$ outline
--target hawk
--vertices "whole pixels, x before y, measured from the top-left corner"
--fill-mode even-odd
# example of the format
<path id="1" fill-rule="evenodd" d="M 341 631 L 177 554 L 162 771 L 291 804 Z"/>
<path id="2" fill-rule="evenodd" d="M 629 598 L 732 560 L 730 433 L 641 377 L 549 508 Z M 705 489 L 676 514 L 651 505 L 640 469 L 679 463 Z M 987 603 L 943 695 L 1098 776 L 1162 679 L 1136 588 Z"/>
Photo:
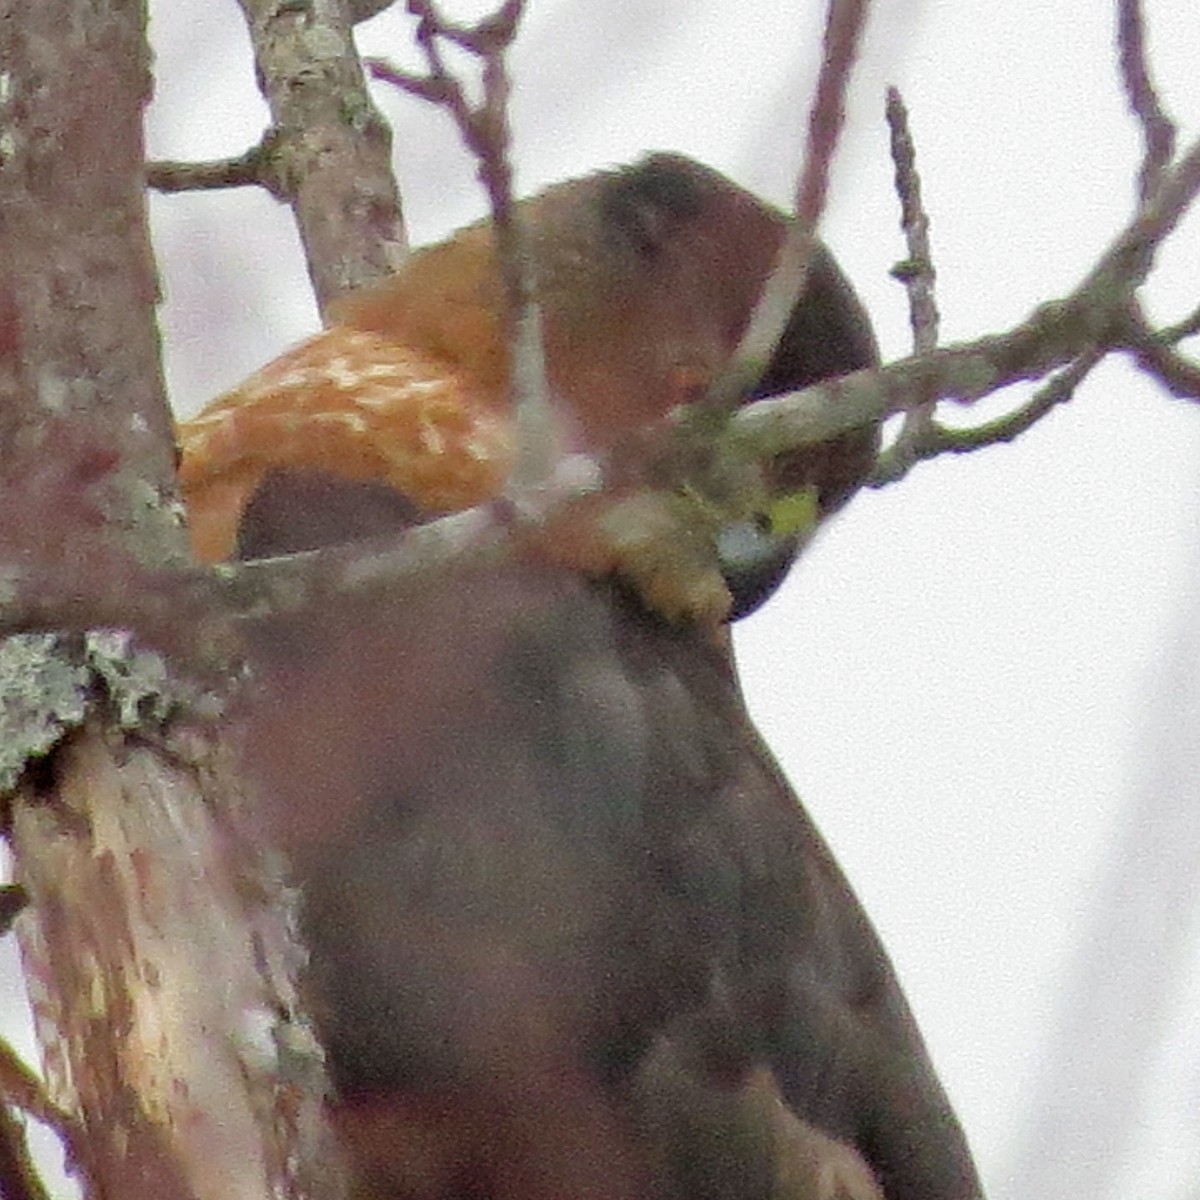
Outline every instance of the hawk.
<path id="1" fill-rule="evenodd" d="M 800 540 L 786 529 L 758 554 L 731 555 L 721 529 L 679 521 L 649 558 L 602 524 L 603 507 L 584 505 L 502 557 L 463 562 L 376 594 L 261 622 L 252 634 L 259 695 L 247 725 L 247 756 L 302 891 L 310 995 L 336 1092 L 329 1105 L 358 1196 L 382 1200 L 969 1200 L 982 1195 L 971 1157 L 880 942 L 832 857 L 746 715 L 720 618 L 748 611 L 777 585 Z M 503 295 L 492 228 L 484 222 L 414 255 L 397 275 L 344 299 L 333 323 L 180 427 L 181 481 L 198 554 L 263 557 L 401 530 L 501 494 L 515 454 Z M 545 333 L 547 375 L 569 447 L 603 462 L 617 491 L 662 485 L 646 439 L 680 405 L 700 400 L 735 348 L 783 237 L 784 218 L 715 172 L 679 156 L 661 154 L 561 185 L 522 203 Z M 866 314 L 828 252 L 820 247 L 779 346 L 746 400 L 873 365 L 877 353 Z M 762 465 L 752 492 L 768 525 L 772 497 L 807 494 L 822 517 L 849 498 L 874 460 L 877 431 L 865 428 Z M 712 569 L 707 575 L 669 544 L 695 537 Z M 723 602 L 688 600 L 716 571 Z"/>

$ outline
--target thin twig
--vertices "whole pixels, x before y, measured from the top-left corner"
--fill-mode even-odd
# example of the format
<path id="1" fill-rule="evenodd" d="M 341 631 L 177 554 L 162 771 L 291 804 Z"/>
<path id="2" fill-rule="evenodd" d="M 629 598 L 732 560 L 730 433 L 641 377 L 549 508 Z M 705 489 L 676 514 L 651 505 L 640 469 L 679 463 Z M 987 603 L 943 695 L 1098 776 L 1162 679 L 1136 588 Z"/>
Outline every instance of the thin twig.
<path id="1" fill-rule="evenodd" d="M 1157 336 L 1163 344 L 1173 345 L 1177 343 L 1200 333 L 1200 304 L 1189 315 L 1178 322 L 1159 331 Z"/>
<path id="2" fill-rule="evenodd" d="M 1153 337 L 1131 349 L 1134 359 L 1142 370 L 1151 375 L 1174 397 L 1194 401 L 1200 401 L 1200 366 Z"/>
<path id="3" fill-rule="evenodd" d="M 937 347 L 939 337 L 939 319 L 934 290 L 936 275 L 929 238 L 929 219 L 923 204 L 915 150 L 906 107 L 898 89 L 891 87 L 887 91 L 886 111 L 894 170 L 895 189 L 900 202 L 902 229 L 906 240 L 907 258 L 891 272 L 903 283 L 907 293 L 914 354 L 928 353 Z M 906 412 L 902 426 L 893 444 L 881 456 L 875 472 L 876 477 L 899 478 L 937 444 L 940 432 L 935 419 L 936 403 L 925 399 Z"/>
<path id="4" fill-rule="evenodd" d="M 205 162 L 156 161 L 146 165 L 146 184 L 153 189 L 165 193 L 219 189 L 243 186 L 261 186 L 278 200 L 288 200 L 288 191 L 278 165 L 279 136 L 276 130 L 268 130 L 259 143 L 238 156 Z"/>
<path id="5" fill-rule="evenodd" d="M 997 444 L 1010 442 L 1030 428 L 1058 406 L 1070 400 L 1092 370 L 1107 355 L 1105 350 L 1094 347 L 1084 352 L 1064 369 L 1051 377 L 1026 404 L 1004 415 L 974 427 L 960 430 L 940 429 L 941 444 L 934 452 L 958 454 Z"/>
<path id="6" fill-rule="evenodd" d="M 10 1167 L 19 1183 L 25 1187 L 27 1200 L 45 1200 L 45 1191 L 34 1170 L 22 1129 L 11 1116 L 9 1110 L 16 1110 L 36 1120 L 56 1134 L 62 1145 L 68 1161 L 79 1168 L 85 1160 L 82 1154 L 83 1132 L 73 1118 L 53 1103 L 47 1094 L 43 1082 L 20 1058 L 6 1040 L 0 1040 L 0 1109 L 4 1114 L 4 1135 Z M 0 1194 L 7 1200 L 10 1192 L 0 1187 Z"/>
<path id="7" fill-rule="evenodd" d="M 845 104 L 853 67 L 858 55 L 870 5 L 868 0 L 830 0 L 823 43 L 824 55 L 810 114 L 804 164 L 797 189 L 794 213 L 801 224 L 815 229 L 824 212 L 828 191 L 831 164 L 840 141 L 845 121 Z"/>
<path id="8" fill-rule="evenodd" d="M 929 235 L 930 222 L 922 200 L 920 179 L 906 105 L 898 89 L 890 86 L 887 91 L 886 116 L 889 128 L 896 191 L 901 206 L 901 226 L 906 240 L 907 258 L 892 271 L 903 284 L 908 295 L 914 352 L 919 354 L 935 349 L 939 339 L 939 317 L 935 294 L 936 271 L 932 256 Z"/>
<path id="9" fill-rule="evenodd" d="M 408 0 L 408 11 L 419 18 L 415 39 L 425 59 L 426 73 L 418 75 L 400 69 L 384 59 L 367 59 L 365 65 L 373 77 L 446 110 L 452 118 L 465 145 L 478 161 L 480 179 L 486 191 L 499 239 L 513 228 L 515 207 L 510 160 L 510 133 L 507 114 L 509 83 L 504 59 L 517 33 L 525 0 L 506 0 L 498 9 L 470 27 L 446 20 L 431 0 Z M 480 62 L 483 91 L 482 101 L 473 107 L 461 82 L 447 66 L 439 43 L 444 40 L 465 50 Z M 516 292 L 529 284 L 518 281 L 509 283 Z M 516 263 L 508 268 L 519 274 Z"/>
<path id="10" fill-rule="evenodd" d="M 826 202 L 831 165 L 844 126 L 846 96 L 870 5 L 868 0 L 829 0 L 823 44 L 824 54 L 810 113 L 803 163 L 797 183 L 793 215 L 773 269 L 756 304 L 728 367 L 714 381 L 705 405 L 727 410 L 737 405 L 764 370 L 805 287 L 811 249 Z"/>
<path id="11" fill-rule="evenodd" d="M 447 110 L 465 144 L 477 160 L 479 178 L 488 195 L 499 265 L 507 298 L 508 338 L 512 353 L 511 387 L 517 456 L 499 504 L 526 518 L 540 520 L 560 497 L 566 438 L 550 397 L 533 259 L 514 197 L 508 107 L 510 84 L 505 59 L 523 16 L 524 0 L 509 0 L 474 25 L 464 26 L 448 21 L 431 0 L 409 0 L 408 11 L 419 18 L 416 40 L 425 59 L 425 74 L 415 75 L 382 60 L 367 60 L 372 76 Z M 461 81 L 447 67 L 440 44 L 444 39 L 479 60 L 483 98 L 472 106 Z"/>
<path id="12" fill-rule="evenodd" d="M 41 1080 L 20 1058 L 6 1041 L 0 1039 L 0 1100 L 32 1117 L 55 1132 L 70 1153 L 79 1136 L 79 1131 L 71 1117 L 56 1106 L 50 1099 Z"/>
<path id="13" fill-rule="evenodd" d="M 1125 346 L 1140 369 L 1154 378 L 1173 396 L 1192 401 L 1200 401 L 1200 366 L 1175 348 L 1178 326 L 1157 332 L 1150 328 L 1140 307 L 1131 303 L 1127 309 L 1124 336 Z"/>
<path id="14" fill-rule="evenodd" d="M 903 458 L 893 458 L 888 451 L 882 454 L 866 486 L 878 488 L 898 481 L 918 462 L 945 454 L 961 454 L 1012 441 L 1048 415 L 1053 409 L 1071 399 L 1088 374 L 1106 355 L 1106 349 L 1092 348 L 1081 355 L 1037 390 L 1029 402 L 1002 416 L 973 427 L 953 429 L 940 424 L 932 424 L 919 442 L 912 443 Z"/>
<path id="15" fill-rule="evenodd" d="M 0 1100 L 0 1196 L 5 1200 L 50 1200 L 49 1194 L 42 1182 L 28 1144 L 23 1122 Z"/>
<path id="16" fill-rule="evenodd" d="M 1151 197 L 1174 154 L 1177 132 L 1175 123 L 1166 115 L 1150 75 L 1146 47 L 1144 16 L 1140 0 L 1118 0 L 1117 43 L 1122 82 L 1130 110 L 1141 126 L 1144 145 L 1143 160 L 1139 176 L 1139 198 L 1143 203 Z"/>

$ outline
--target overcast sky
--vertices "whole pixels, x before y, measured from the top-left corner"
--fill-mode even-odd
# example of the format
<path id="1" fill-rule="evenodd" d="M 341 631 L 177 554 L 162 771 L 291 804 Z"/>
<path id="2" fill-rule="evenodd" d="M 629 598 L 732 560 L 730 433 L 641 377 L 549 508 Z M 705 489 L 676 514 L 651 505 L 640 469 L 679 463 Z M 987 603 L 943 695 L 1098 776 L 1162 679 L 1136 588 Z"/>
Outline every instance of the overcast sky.
<path id="1" fill-rule="evenodd" d="M 1190 1200 L 1200 1193 L 1200 996 L 1192 864 L 1200 860 L 1196 729 L 1200 414 L 1111 362 L 1069 404 L 1014 445 L 923 467 L 892 489 L 862 496 L 832 526 L 768 608 L 744 624 L 737 636 L 753 710 L 887 941 L 996 1200 L 1074 1195 Z M 910 107 L 932 227 L 945 341 L 1001 330 L 1074 285 L 1131 213 L 1139 146 L 1116 80 L 1109 0 L 879 0 L 825 233 L 873 313 L 886 358 L 908 351 L 905 297 L 886 272 L 902 254 L 882 112 L 884 85 L 898 82 Z M 776 202 L 787 202 L 822 20 L 811 0 L 533 1 L 515 61 L 517 161 L 520 190 L 660 148 L 695 154 Z M 164 327 L 169 378 L 178 405 L 188 412 L 317 325 L 287 216 L 265 197 L 158 198 L 153 207 L 165 271 Z M 152 153 L 181 159 L 236 154 L 260 134 L 263 119 L 235 6 L 204 0 L 158 0 L 153 22 L 162 82 L 150 125 Z M 396 155 L 414 241 L 429 240 L 483 211 L 482 199 L 446 121 L 412 101 L 380 96 L 397 125 Z M 1186 140 L 1200 131 L 1200 10 L 1194 0 L 1146 0 L 1154 70 Z M 1161 319 L 1177 319 L 1200 303 L 1200 221 L 1190 220 L 1169 245 L 1147 294 Z M 406 21 L 389 12 L 360 31 L 365 50 L 402 56 Z M 469 17 L 484 5 L 447 5 Z"/>

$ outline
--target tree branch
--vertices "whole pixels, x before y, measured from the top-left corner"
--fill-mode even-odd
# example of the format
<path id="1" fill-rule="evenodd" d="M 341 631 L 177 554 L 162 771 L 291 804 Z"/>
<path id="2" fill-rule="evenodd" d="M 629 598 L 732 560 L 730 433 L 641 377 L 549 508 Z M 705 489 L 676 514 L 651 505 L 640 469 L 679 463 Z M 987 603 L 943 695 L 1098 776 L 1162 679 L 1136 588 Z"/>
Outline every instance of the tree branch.
<path id="1" fill-rule="evenodd" d="M 1140 308 L 1131 305 L 1127 313 L 1125 336 L 1126 347 L 1139 367 L 1158 381 L 1172 396 L 1200 402 L 1200 366 L 1175 349 L 1177 329 L 1169 329 L 1157 333 L 1149 327 Z"/>
<path id="2" fill-rule="evenodd" d="M 1174 154 L 1177 132 L 1174 122 L 1167 117 L 1151 78 L 1146 51 L 1145 24 L 1140 0 L 1118 0 L 1117 46 L 1122 81 L 1130 110 L 1141 128 L 1144 146 L 1143 161 L 1139 179 L 1139 198 L 1144 202 L 1152 195 Z"/>
<path id="3" fill-rule="evenodd" d="M 369 97 L 351 37 L 349 16 L 340 0 L 305 0 L 301 3 L 281 4 L 276 0 L 239 0 L 252 39 L 260 85 L 272 113 L 275 162 L 280 185 L 292 208 L 306 256 L 316 298 L 322 312 L 341 293 L 394 271 L 406 250 L 399 198 L 390 166 L 391 134 Z"/>
<path id="4" fill-rule="evenodd" d="M 936 275 L 929 239 L 929 220 L 922 201 L 915 149 L 908 120 L 908 112 L 898 89 L 888 88 L 886 108 L 895 174 L 895 190 L 900 201 L 901 223 L 908 251 L 907 258 L 893 269 L 892 274 L 904 284 L 908 298 L 914 353 L 919 355 L 936 349 L 939 338 L 939 319 L 934 290 Z M 875 482 L 889 481 L 901 477 L 938 441 L 939 430 L 936 420 L 936 402 L 926 399 L 905 412 L 901 429 L 893 444 L 880 454 L 873 476 Z"/>
<path id="5" fill-rule="evenodd" d="M 874 371 L 863 371 L 798 392 L 760 401 L 733 414 L 730 435 L 736 447 L 746 454 L 774 455 L 798 445 L 822 440 L 900 412 L 928 399 L 970 403 L 1018 381 L 1036 379 L 1094 349 L 1122 349 L 1125 312 L 1129 299 L 1148 276 L 1156 251 L 1200 191 L 1200 144 L 1198 140 L 1176 166 L 1167 170 L 1157 192 L 1112 244 L 1078 288 L 1064 299 L 1044 304 L 1014 330 L 901 360 Z"/>
<path id="6" fill-rule="evenodd" d="M 1093 349 L 1083 353 L 1036 391 L 1029 402 L 996 419 L 969 428 L 953 429 L 939 423 L 931 423 L 921 438 L 912 443 L 901 470 L 897 460 L 882 454 L 867 486 L 879 487 L 896 481 L 915 463 L 945 454 L 960 454 L 1011 441 L 1034 425 L 1059 405 L 1071 399 L 1077 389 L 1097 363 L 1105 357 L 1105 351 Z"/>
<path id="7" fill-rule="evenodd" d="M 909 123 L 908 110 L 898 89 L 890 86 L 887 91 L 886 115 L 891 137 L 891 149 L 895 172 L 895 189 L 901 205 L 901 226 L 906 239 L 907 258 L 893 269 L 893 275 L 902 282 L 908 294 L 914 353 L 920 354 L 933 350 L 939 341 L 939 317 L 935 294 L 936 273 L 929 237 L 930 222 L 922 200 L 920 178 L 916 164 L 916 153 Z"/>
<path id="8" fill-rule="evenodd" d="M 152 189 L 166 193 L 201 190 L 212 190 L 243 186 L 261 186 L 278 200 L 288 200 L 288 191 L 278 162 L 279 140 L 276 130 L 269 130 L 258 143 L 239 156 L 207 162 L 184 162 L 164 161 L 148 163 L 146 167 L 146 183 Z"/>
<path id="9" fill-rule="evenodd" d="M 505 61 L 524 12 L 524 0 L 508 0 L 471 27 L 449 22 L 431 0 L 409 0 L 408 10 L 419 17 L 416 39 L 427 64 L 423 75 L 415 75 L 377 58 L 366 63 L 373 76 L 447 111 L 478 165 L 478 174 L 488 196 L 498 260 L 506 294 L 509 342 L 513 366 L 510 386 L 515 422 L 516 459 L 497 508 L 527 519 L 540 520 L 572 486 L 565 465 L 567 436 L 550 395 L 533 261 L 514 194 L 508 105 L 510 84 Z M 447 40 L 480 62 L 482 99 L 473 106 L 461 81 L 447 68 L 440 42 Z"/>
<path id="10" fill-rule="evenodd" d="M 828 0 L 821 66 L 810 112 L 803 162 L 797 182 L 793 217 L 778 253 L 776 263 L 758 299 L 731 360 L 710 387 L 704 406 L 727 410 L 735 406 L 762 374 L 805 287 L 810 253 L 825 206 L 832 163 L 845 121 L 845 101 L 870 6 L 869 0 Z"/>

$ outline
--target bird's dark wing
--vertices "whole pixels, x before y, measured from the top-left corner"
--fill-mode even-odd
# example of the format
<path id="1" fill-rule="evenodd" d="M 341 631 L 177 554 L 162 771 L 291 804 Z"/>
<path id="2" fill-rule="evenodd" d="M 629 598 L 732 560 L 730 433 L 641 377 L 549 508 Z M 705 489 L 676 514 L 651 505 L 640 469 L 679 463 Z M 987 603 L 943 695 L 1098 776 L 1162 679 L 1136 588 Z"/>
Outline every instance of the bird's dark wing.
<path id="1" fill-rule="evenodd" d="M 827 1154 L 841 1155 L 891 1200 L 966 1200 L 979 1194 L 969 1155 L 877 938 L 827 851 L 747 719 L 725 649 L 699 629 L 667 625 L 621 588 L 529 560 L 462 566 L 379 597 L 260 626 L 254 640 L 260 699 L 249 721 L 247 753 L 303 890 L 309 988 L 340 1097 L 334 1111 L 365 1194 L 415 1200 L 662 1197 L 666 1200 L 834 1200 Z M 295 523 L 284 544 L 306 544 L 303 494 L 285 491 Z M 269 553 L 272 539 L 244 526 L 243 541 Z"/>

